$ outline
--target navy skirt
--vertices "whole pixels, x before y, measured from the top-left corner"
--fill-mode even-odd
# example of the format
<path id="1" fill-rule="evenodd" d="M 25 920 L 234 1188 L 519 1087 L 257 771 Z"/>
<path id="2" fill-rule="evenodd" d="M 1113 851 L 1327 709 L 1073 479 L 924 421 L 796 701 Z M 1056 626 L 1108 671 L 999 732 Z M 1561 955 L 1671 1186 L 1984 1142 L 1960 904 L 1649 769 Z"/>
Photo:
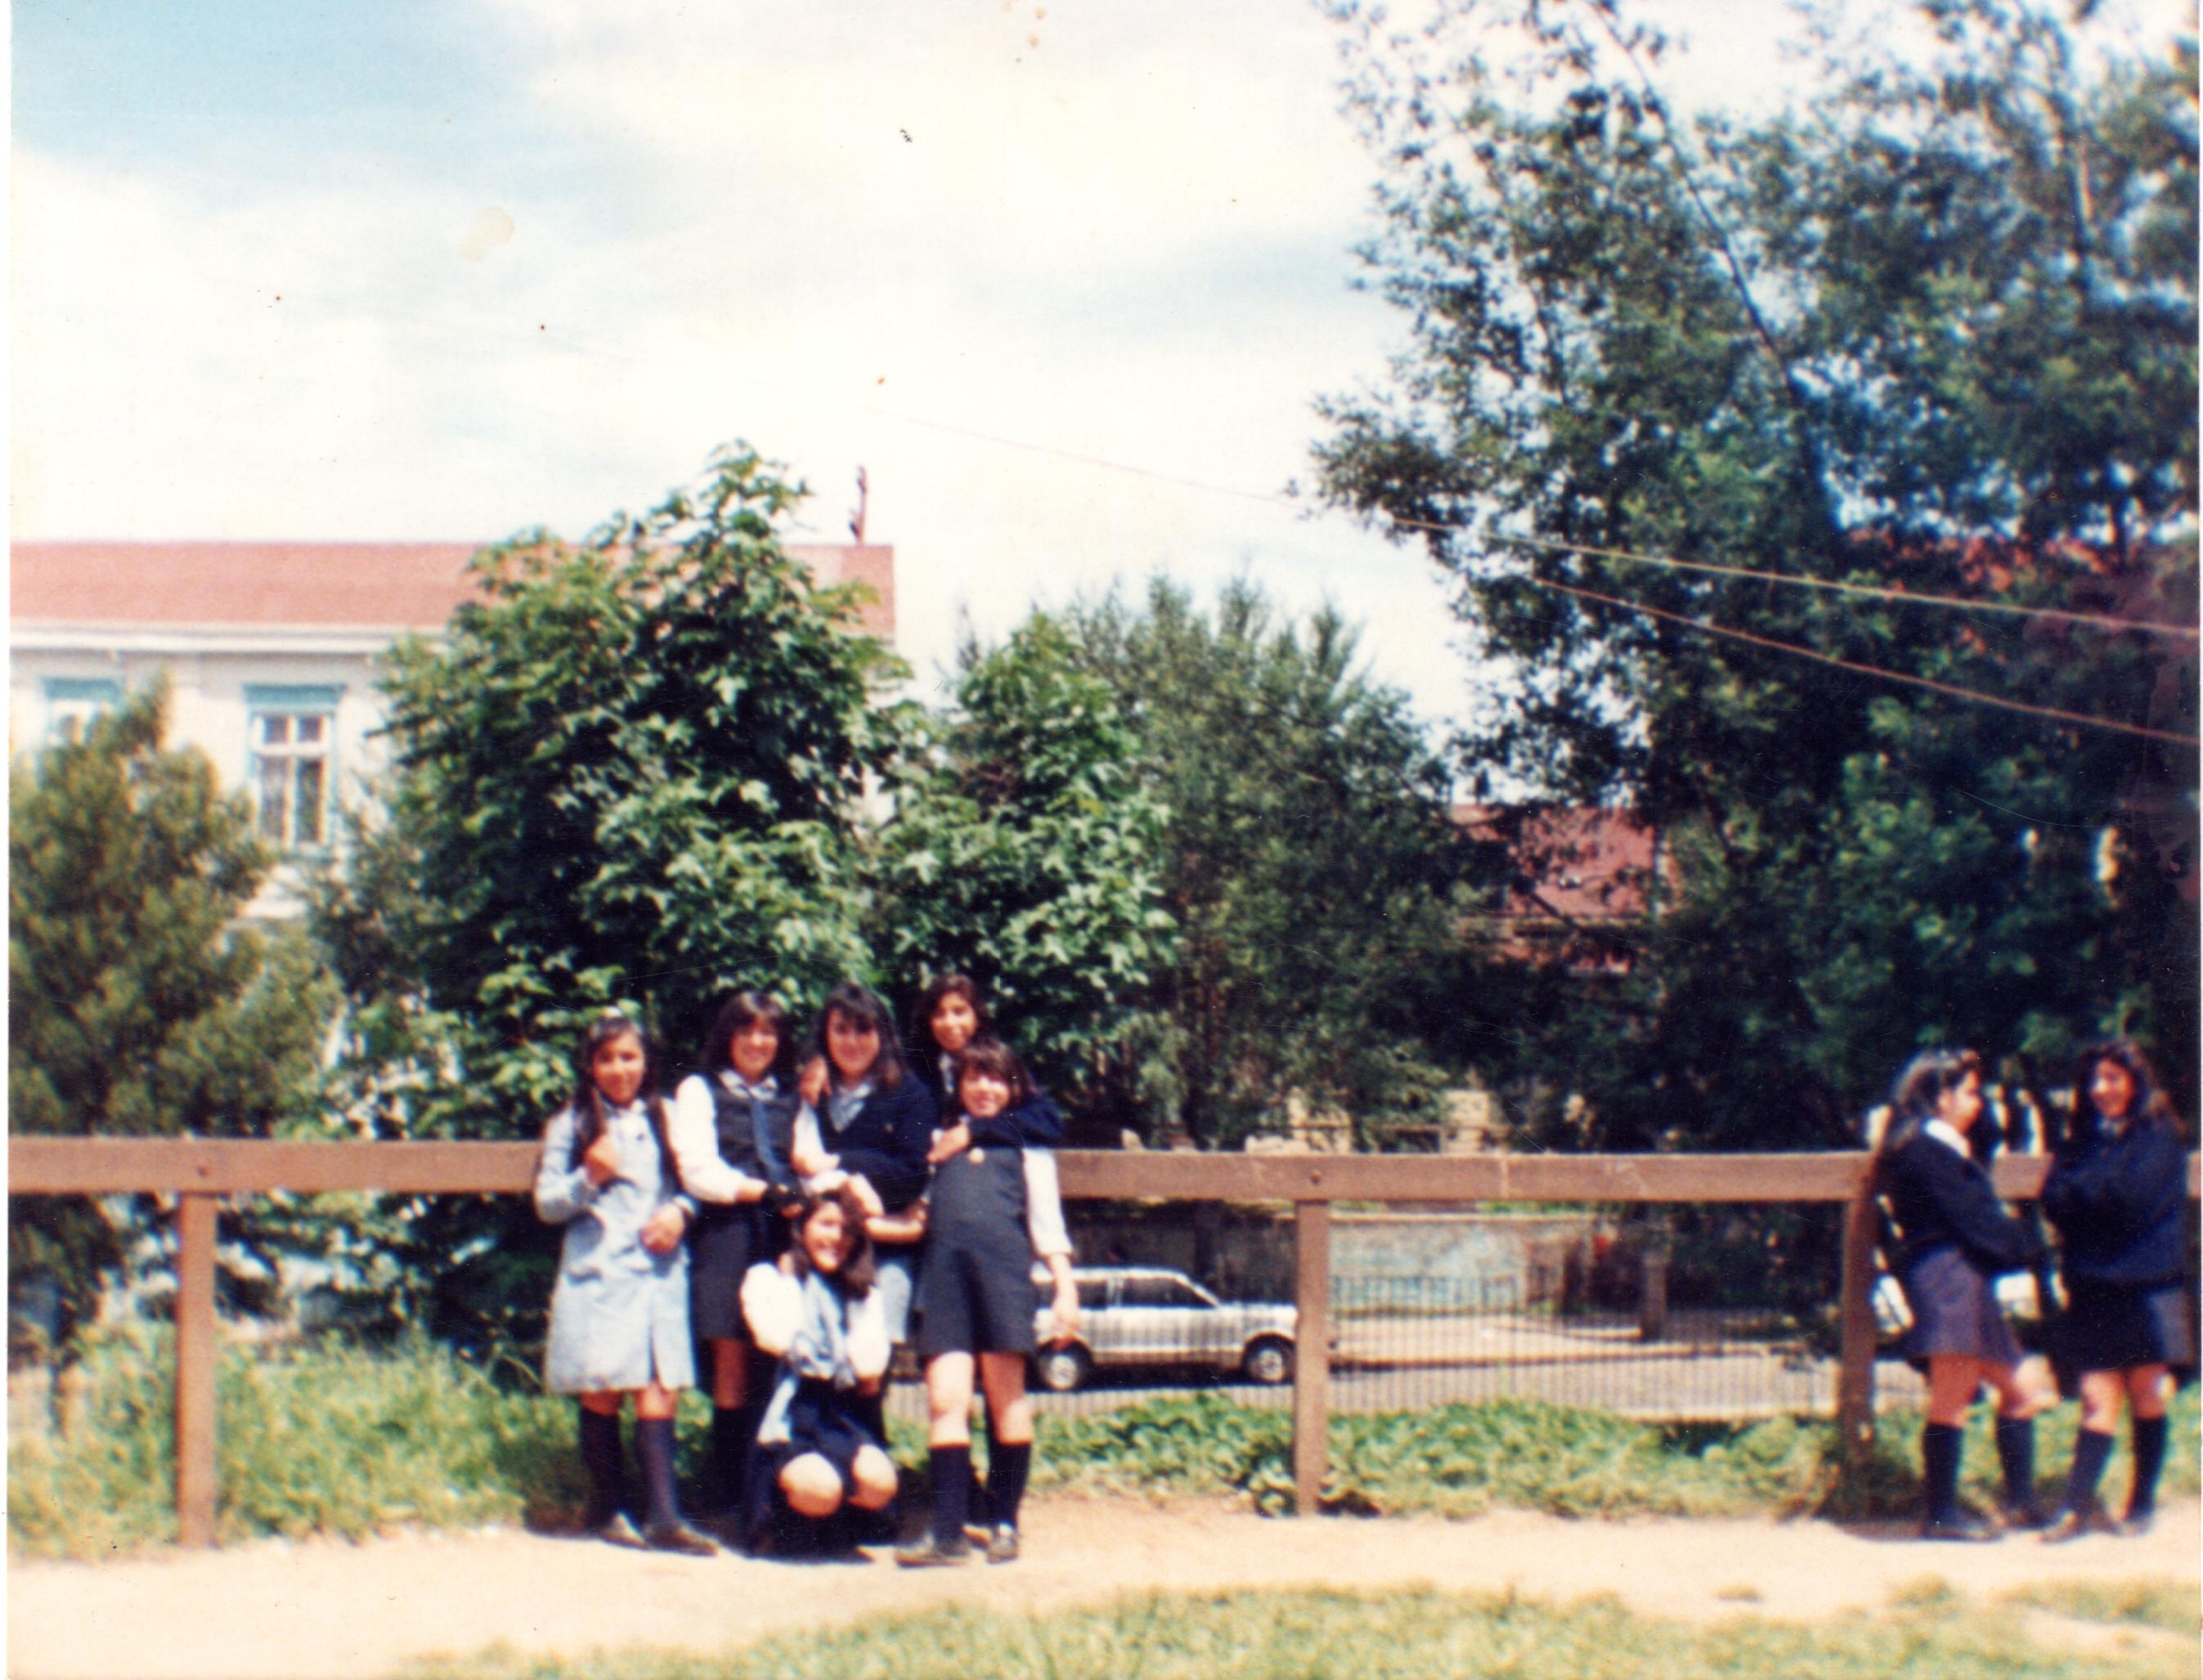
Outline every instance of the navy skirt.
<path id="1" fill-rule="evenodd" d="M 1915 1322 L 1901 1348 L 1905 1357 L 1915 1359 L 1963 1355 L 2003 1366 L 2017 1365 L 2024 1355 L 1995 1299 L 1991 1282 L 1958 1247 L 1936 1249 L 1914 1264 L 1902 1276 L 1903 1288 Z"/>
<path id="2" fill-rule="evenodd" d="M 2192 1365 L 2196 1359 L 2190 1293 L 2180 1283 L 2142 1288 L 2075 1278 L 2067 1282 L 2068 1307 L 2060 1329 L 2059 1353 L 2064 1364 L 2081 1371 L 2121 1371 L 2153 1365 Z"/>
<path id="3" fill-rule="evenodd" d="M 748 1340 L 751 1334 L 743 1318 L 740 1300 L 741 1285 L 751 1264 L 772 1258 L 763 1241 L 758 1210 L 750 1205 L 723 1207 L 706 1205 L 688 1235 L 691 1333 L 700 1338 Z"/>

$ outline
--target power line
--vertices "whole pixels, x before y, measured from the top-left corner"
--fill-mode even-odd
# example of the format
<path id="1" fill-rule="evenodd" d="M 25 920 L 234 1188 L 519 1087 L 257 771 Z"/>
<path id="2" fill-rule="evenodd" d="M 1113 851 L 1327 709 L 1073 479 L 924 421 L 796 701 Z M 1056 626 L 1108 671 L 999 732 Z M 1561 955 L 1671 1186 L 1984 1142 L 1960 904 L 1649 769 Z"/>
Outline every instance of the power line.
<path id="1" fill-rule="evenodd" d="M 1862 675 L 1920 687 L 1955 698 L 2073 724 L 2116 731 L 2185 746 L 2203 746 L 2201 737 L 2008 699 L 1946 682 L 1873 666 L 1736 628 L 1549 580 L 1527 575 L 1522 581 L 1539 587 L 1783 653 L 1791 654 Z"/>

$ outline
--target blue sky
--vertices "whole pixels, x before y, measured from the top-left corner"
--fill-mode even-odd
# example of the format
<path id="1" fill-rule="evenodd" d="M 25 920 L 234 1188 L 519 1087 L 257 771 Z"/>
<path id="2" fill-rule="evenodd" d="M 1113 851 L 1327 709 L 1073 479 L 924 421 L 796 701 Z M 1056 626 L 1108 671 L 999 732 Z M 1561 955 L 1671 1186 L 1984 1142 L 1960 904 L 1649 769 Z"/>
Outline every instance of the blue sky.
<path id="1" fill-rule="evenodd" d="M 871 480 L 870 535 L 897 546 L 902 644 L 929 687 L 964 622 L 998 634 L 1031 605 L 1166 571 L 1202 590 L 1244 569 L 1292 610 L 1329 599 L 1366 624 L 1370 663 L 1440 724 L 1466 704 L 1465 668 L 1441 587 L 1417 553 L 1261 498 L 1308 475 L 1314 397 L 1379 376 L 1399 329 L 1379 299 L 1352 289 L 1351 245 L 1369 233 L 1367 162 L 1338 111 L 1332 28 L 1296 0 L 982 0 L 921 6 L 629 0 L 18 0 L 13 10 L 12 514 L 18 536 L 491 539 L 539 522 L 574 534 L 691 476 L 713 445 L 740 435 L 792 465 L 818 492 L 797 536 L 840 536 L 860 463 Z M 1683 88 L 1769 87 L 1773 0 L 1670 0 L 1702 46 L 1677 69 Z M 1086 455 L 1243 493 L 1218 493 L 1071 460 Z"/>

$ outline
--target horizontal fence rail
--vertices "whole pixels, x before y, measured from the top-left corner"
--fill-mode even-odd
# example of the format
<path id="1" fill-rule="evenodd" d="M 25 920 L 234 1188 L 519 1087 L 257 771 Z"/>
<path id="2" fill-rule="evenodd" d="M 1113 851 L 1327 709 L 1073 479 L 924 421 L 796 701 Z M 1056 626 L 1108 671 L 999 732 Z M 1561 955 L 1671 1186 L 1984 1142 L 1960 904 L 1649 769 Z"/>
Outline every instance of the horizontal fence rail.
<path id="1" fill-rule="evenodd" d="M 1293 1459 L 1297 1510 L 1315 1512 L 1325 1477 L 1331 1384 L 1332 1211 L 1337 1203 L 1841 1204 L 1844 1209 L 1837 1415 L 1847 1455 L 1871 1441 L 1876 1328 L 1872 1306 L 1877 1216 L 1869 1187 L 1872 1158 L 1861 1152 L 1740 1155 L 1250 1156 L 1172 1152 L 1061 1152 L 1057 1159 L 1066 1199 L 1293 1205 L 1294 1285 L 1301 1355 L 1293 1365 Z M 14 1138 L 8 1141 L 11 1195 L 161 1194 L 176 1198 L 176 1494 L 181 1544 L 211 1545 L 216 1510 L 215 1216 L 220 1199 L 271 1193 L 377 1192 L 413 1194 L 524 1194 L 532 1191 L 538 1150 L 535 1143 L 338 1143 L 185 1139 Z M 1992 1169 L 1999 1194 L 2011 1200 L 2035 1198 L 2049 1168 L 2046 1157 L 2000 1158 Z M 2203 1193 L 2203 1157 L 2189 1156 L 2189 1197 Z"/>

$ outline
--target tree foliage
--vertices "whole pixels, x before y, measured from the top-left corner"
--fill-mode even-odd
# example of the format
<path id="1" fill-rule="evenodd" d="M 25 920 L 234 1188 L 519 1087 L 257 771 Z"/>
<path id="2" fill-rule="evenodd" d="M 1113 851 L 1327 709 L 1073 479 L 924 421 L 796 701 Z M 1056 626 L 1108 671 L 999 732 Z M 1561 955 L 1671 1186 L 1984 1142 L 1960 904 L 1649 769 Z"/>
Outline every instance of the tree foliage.
<path id="1" fill-rule="evenodd" d="M 1374 11 L 1337 6 L 1355 67 L 1348 102 L 1382 164 L 1383 231 L 1364 252 L 1372 277 L 1411 324 L 1389 385 L 1326 404 L 1332 432 L 1318 446 L 1327 494 L 1422 543 L 1454 579 L 1490 700 L 1458 745 L 1467 768 L 1491 784 L 1568 802 L 1632 805 L 1668 842 L 1668 911 L 1629 939 L 1627 976 L 1587 988 L 1563 971 L 1510 978 L 1509 1070 L 1540 1092 L 1587 1095 L 1595 1140 L 1610 1146 L 1839 1144 L 1895 1064 L 1922 1042 L 1953 1039 L 2012 1055 L 2023 1077 L 2098 1030 L 2135 1031 L 2184 1070 L 2195 1061 L 2194 783 L 2194 643 L 2000 610 L 2017 606 L 2194 622 L 2196 103 L 2193 44 L 2167 63 L 2110 62 L 2034 6 L 1928 4 L 1941 55 L 1920 68 L 1869 61 L 1805 107 L 1763 121 L 1683 117 L 1657 92 L 1663 43 L 1615 0 L 1471 1 L 1415 37 L 1387 37 Z M 1767 646 L 1766 642 L 2164 734 L 2120 734 L 1926 693 Z M 1645 555 L 1966 600 L 1970 611 L 1645 563 Z"/>
<path id="2" fill-rule="evenodd" d="M 238 921 L 272 866 L 242 799 L 221 794 L 213 767 L 198 752 L 163 748 L 166 686 L 145 691 L 92 725 L 81 740 L 56 745 L 10 769 L 9 1127 L 17 1135 L 267 1136 L 310 1109 L 334 989 L 302 937 L 269 934 Z M 58 1292 L 63 1334 L 90 1316 L 135 1226 L 87 1199 L 10 1199 L 9 1264 L 17 1282 L 44 1276 Z"/>

